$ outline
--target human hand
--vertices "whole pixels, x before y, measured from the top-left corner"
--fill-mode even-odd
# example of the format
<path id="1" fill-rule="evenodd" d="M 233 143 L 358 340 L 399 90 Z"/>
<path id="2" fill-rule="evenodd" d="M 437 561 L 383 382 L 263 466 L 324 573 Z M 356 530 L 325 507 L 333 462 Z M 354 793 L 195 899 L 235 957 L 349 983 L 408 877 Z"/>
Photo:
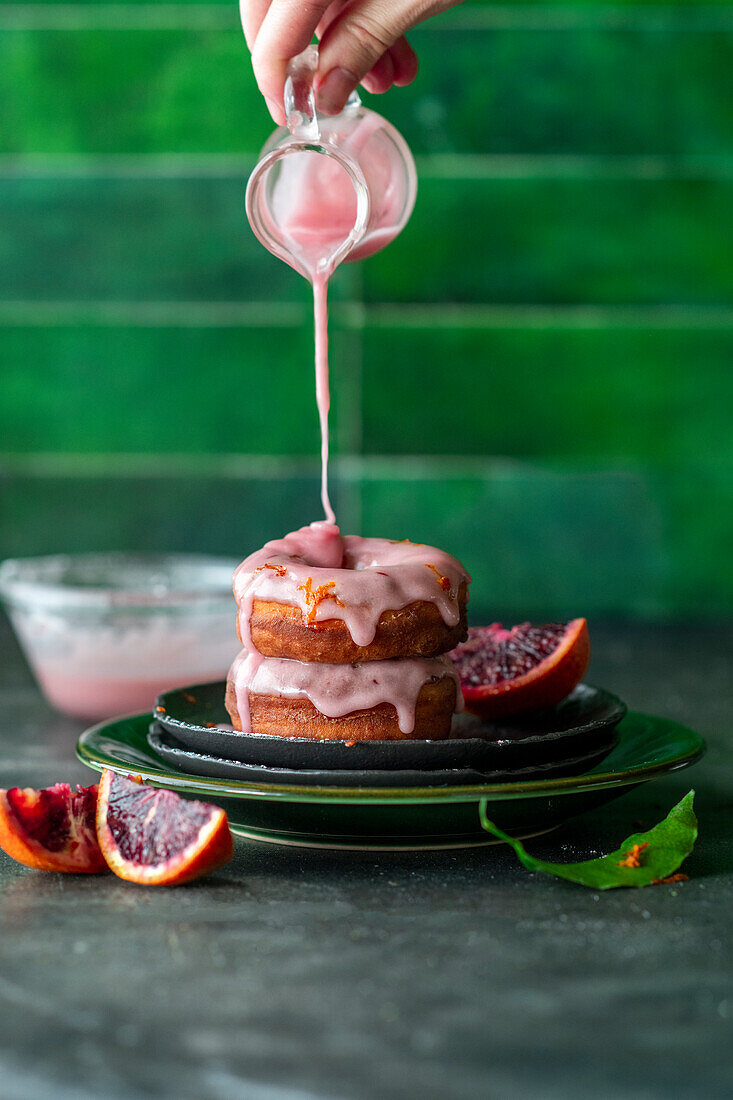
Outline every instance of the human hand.
<path id="1" fill-rule="evenodd" d="M 284 124 L 283 91 L 289 61 L 307 47 L 316 33 L 320 41 L 319 69 L 314 82 L 318 109 L 325 114 L 338 114 L 349 96 L 360 82 L 370 93 L 383 93 L 394 85 L 403 86 L 412 82 L 417 74 L 418 59 L 404 35 L 407 31 L 424 20 L 457 4 L 461 0 L 240 0 L 240 12 L 245 36 L 251 52 L 255 77 L 275 123 Z"/>

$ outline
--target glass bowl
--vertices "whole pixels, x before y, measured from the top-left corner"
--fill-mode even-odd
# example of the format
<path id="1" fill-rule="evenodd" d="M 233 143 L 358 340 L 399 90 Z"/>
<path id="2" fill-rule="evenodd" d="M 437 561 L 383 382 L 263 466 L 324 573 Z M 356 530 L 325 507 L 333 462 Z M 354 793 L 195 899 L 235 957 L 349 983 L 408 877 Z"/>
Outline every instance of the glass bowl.
<path id="1" fill-rule="evenodd" d="M 49 703 L 70 716 L 93 720 L 134 711 L 151 710 L 157 695 L 163 690 L 224 676 L 240 647 L 236 636 L 232 576 L 237 561 L 203 555 L 103 553 L 5 560 L 0 566 L 0 593 L 25 654 Z"/>

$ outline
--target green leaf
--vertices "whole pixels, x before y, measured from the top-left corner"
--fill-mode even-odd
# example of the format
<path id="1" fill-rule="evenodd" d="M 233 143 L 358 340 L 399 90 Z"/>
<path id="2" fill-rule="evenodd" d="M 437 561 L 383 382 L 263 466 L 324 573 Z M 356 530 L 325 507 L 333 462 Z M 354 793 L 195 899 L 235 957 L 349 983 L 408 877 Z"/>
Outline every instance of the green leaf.
<path id="1" fill-rule="evenodd" d="M 691 790 L 670 812 L 664 820 L 647 832 L 633 834 L 625 840 L 617 850 L 603 857 L 576 863 L 552 863 L 535 858 L 527 852 L 521 842 L 507 835 L 486 817 L 486 799 L 481 800 L 479 809 L 481 824 L 485 830 L 511 846 L 524 866 L 529 870 L 553 875 L 578 884 L 601 890 L 623 887 L 636 887 L 647 886 L 674 873 L 692 850 L 698 833 L 697 821 L 693 808 L 695 790 Z M 640 846 L 636 853 L 639 866 L 619 866 L 634 850 L 635 845 Z"/>

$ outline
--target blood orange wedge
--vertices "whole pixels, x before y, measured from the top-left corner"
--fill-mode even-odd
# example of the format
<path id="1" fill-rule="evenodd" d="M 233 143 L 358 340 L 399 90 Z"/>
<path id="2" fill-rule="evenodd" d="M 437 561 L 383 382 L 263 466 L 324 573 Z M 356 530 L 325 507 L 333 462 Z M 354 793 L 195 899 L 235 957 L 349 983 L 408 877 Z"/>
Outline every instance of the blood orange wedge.
<path id="1" fill-rule="evenodd" d="M 97 840 L 95 825 L 95 810 L 97 799 L 97 786 L 71 788 L 68 784 L 59 783 L 47 789 L 16 788 L 0 790 L 0 847 L 15 860 L 29 867 L 41 870 L 74 873 L 97 873 L 108 870 Z"/>
<path id="2" fill-rule="evenodd" d="M 467 640 L 449 654 L 459 675 L 467 710 L 488 720 L 502 719 L 519 713 L 553 706 L 567 696 L 582 679 L 588 664 L 590 648 L 586 619 L 581 618 L 566 622 L 537 626 L 526 622 L 506 630 L 499 622 L 485 627 L 469 628 Z"/>
<path id="3" fill-rule="evenodd" d="M 222 809 L 207 803 L 186 800 L 172 792 L 143 785 L 140 779 L 132 779 L 105 769 L 100 780 L 97 807 L 97 833 L 104 858 L 112 871 L 121 878 L 135 883 L 157 885 L 177 885 L 207 874 L 230 860 L 233 854 L 233 843 L 226 814 Z"/>

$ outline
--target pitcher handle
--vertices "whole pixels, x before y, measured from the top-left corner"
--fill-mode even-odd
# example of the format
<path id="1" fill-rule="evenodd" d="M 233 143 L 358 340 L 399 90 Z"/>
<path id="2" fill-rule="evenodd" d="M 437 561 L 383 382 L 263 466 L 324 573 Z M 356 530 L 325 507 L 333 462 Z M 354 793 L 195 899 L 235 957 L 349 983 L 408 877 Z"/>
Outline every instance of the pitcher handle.
<path id="1" fill-rule="evenodd" d="M 284 89 L 284 108 L 289 132 L 297 139 L 317 143 L 321 138 L 313 84 L 319 62 L 319 50 L 317 44 L 312 44 L 289 61 Z M 362 105 L 358 93 L 355 89 L 347 100 L 344 111 L 350 111 Z"/>
<path id="2" fill-rule="evenodd" d="M 318 47 L 313 43 L 289 62 L 284 90 L 284 106 L 288 129 L 293 136 L 306 141 L 318 141 L 320 136 L 313 85 L 313 81 L 318 68 Z"/>

